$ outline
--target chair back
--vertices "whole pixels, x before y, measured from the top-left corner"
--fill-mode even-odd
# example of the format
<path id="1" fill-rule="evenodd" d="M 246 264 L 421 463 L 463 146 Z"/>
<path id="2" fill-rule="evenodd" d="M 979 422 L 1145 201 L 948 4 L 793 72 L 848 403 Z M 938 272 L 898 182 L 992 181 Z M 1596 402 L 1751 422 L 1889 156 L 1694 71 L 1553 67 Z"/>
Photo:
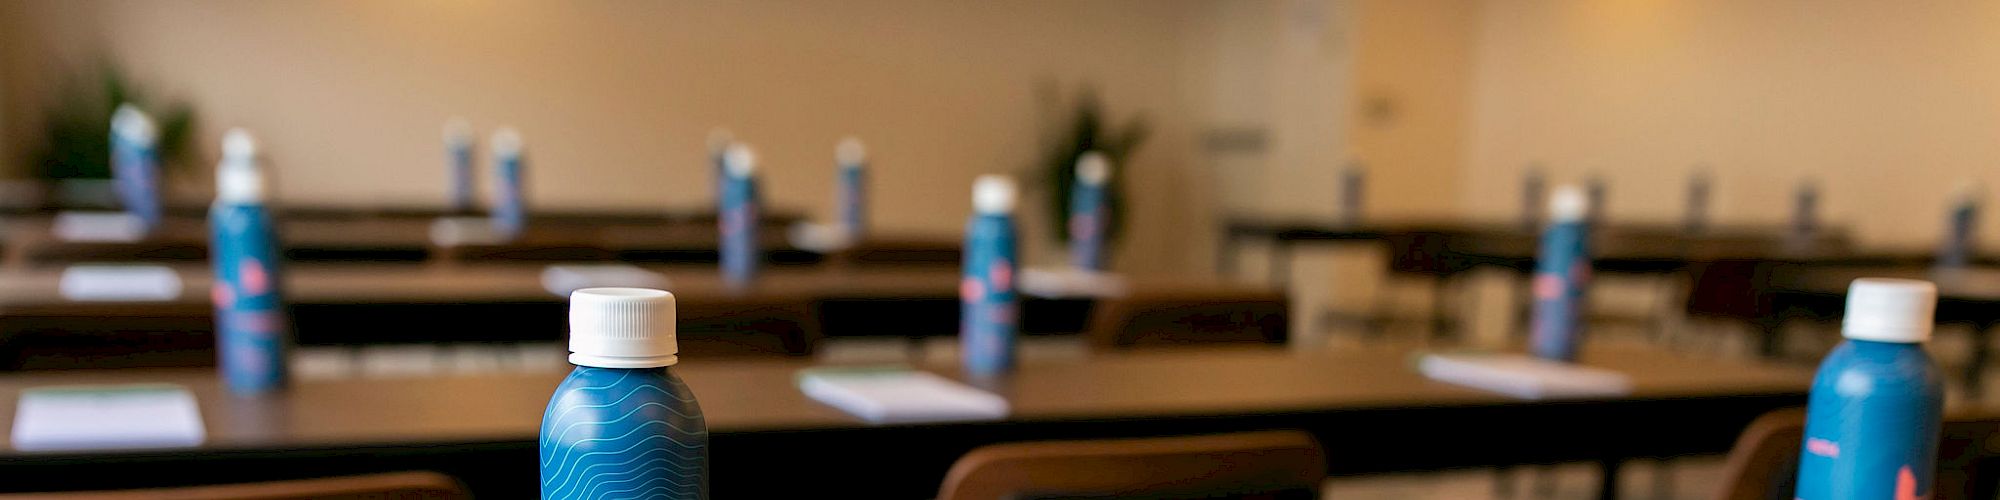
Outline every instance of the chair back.
<path id="1" fill-rule="evenodd" d="M 1159 290 L 1133 289 L 1124 297 L 1101 300 L 1094 306 L 1086 332 L 1094 348 L 1113 349 L 1146 346 L 1181 345 L 1224 343 L 1285 343 L 1288 336 L 1288 306 L 1285 293 L 1274 291 L 1221 290 L 1199 288 Z"/>
<path id="2" fill-rule="evenodd" d="M 952 465 L 937 499 L 942 500 L 976 500 L 1080 498 L 1143 498 L 1168 499 L 1221 498 L 1315 498 L 1328 469 L 1322 448 L 1309 434 L 1297 431 L 1267 431 L 1184 437 L 1032 442 L 991 445 L 973 450 Z"/>

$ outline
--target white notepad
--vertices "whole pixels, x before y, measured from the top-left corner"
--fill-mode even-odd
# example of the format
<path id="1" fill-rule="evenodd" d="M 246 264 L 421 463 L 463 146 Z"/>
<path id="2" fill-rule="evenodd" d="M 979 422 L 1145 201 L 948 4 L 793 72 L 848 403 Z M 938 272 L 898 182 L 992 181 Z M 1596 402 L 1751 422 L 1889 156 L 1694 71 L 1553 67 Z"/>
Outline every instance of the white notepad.
<path id="1" fill-rule="evenodd" d="M 205 432 L 195 397 L 183 387 L 161 384 L 141 385 L 47 387 L 24 390 L 19 399 L 11 435 L 13 448 L 25 451 L 150 448 L 197 446 L 205 440 Z"/>
<path id="2" fill-rule="evenodd" d="M 792 225 L 787 232 L 788 239 L 792 246 L 804 250 L 820 253 L 828 253 L 849 248 L 855 243 L 849 240 L 848 233 L 844 231 L 842 226 L 834 224 L 824 224 L 801 221 Z"/>
<path id="3" fill-rule="evenodd" d="M 1126 295 L 1126 284 L 1124 278 L 1117 274 L 1094 272 L 1068 268 L 1051 269 L 1047 268 L 1028 268 L 1022 272 L 1019 287 L 1021 292 L 1030 296 L 1053 299 L 1076 298 L 1116 298 Z"/>
<path id="4" fill-rule="evenodd" d="M 59 278 L 59 294 L 66 299 L 76 301 L 105 301 L 124 302 L 171 301 L 179 298 L 184 288 L 183 284 L 177 272 L 169 267 L 157 265 L 119 264 L 79 264 L 66 267 Z"/>
<path id="5" fill-rule="evenodd" d="M 668 280 L 663 274 L 627 264 L 556 264 L 545 267 L 540 278 L 545 290 L 557 296 L 566 297 L 575 290 L 596 287 L 632 287 L 662 289 L 668 289 Z"/>
<path id="6" fill-rule="evenodd" d="M 448 247 L 470 245 L 489 245 L 505 243 L 507 239 L 498 231 L 494 229 L 492 219 L 483 217 L 441 217 L 434 220 L 429 231 L 431 240 L 436 246 Z"/>
<path id="7" fill-rule="evenodd" d="M 1010 410 L 1007 401 L 999 396 L 928 372 L 905 369 L 835 369 L 808 369 L 801 372 L 798 379 L 800 389 L 806 396 L 872 423 L 880 424 L 994 420 L 1005 418 Z"/>
<path id="8" fill-rule="evenodd" d="M 146 227 L 144 221 L 135 215 L 123 212 L 88 212 L 66 211 L 57 214 L 53 221 L 52 232 L 54 236 L 63 241 L 72 242 L 118 242 L 123 243 L 136 242 L 144 239 L 146 235 Z"/>
<path id="9" fill-rule="evenodd" d="M 1513 354 L 1426 354 L 1419 363 L 1419 372 L 1435 380 L 1501 393 L 1525 399 L 1549 399 L 1621 396 L 1631 393 L 1631 382 L 1627 376 L 1619 372 Z"/>

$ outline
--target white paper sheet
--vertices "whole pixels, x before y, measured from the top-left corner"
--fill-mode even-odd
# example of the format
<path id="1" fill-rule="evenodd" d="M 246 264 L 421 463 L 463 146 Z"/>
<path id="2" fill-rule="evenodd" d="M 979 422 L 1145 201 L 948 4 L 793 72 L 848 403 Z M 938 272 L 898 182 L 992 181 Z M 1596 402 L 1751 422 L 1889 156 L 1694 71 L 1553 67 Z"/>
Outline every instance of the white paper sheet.
<path id="1" fill-rule="evenodd" d="M 1002 419 L 1008 414 L 1009 406 L 1006 400 L 998 396 L 931 373 L 904 369 L 819 369 L 803 371 L 799 378 L 800 389 L 807 396 L 872 423 L 878 424 L 992 420 Z"/>
<path id="2" fill-rule="evenodd" d="M 57 214 L 53 220 L 52 233 L 60 240 L 71 242 L 136 242 L 145 238 L 146 232 L 144 221 L 135 215 L 122 212 L 86 212 L 66 211 Z"/>
<path id="3" fill-rule="evenodd" d="M 1593 397 L 1622 396 L 1631 393 L 1631 384 L 1627 376 L 1619 372 L 1513 354 L 1427 354 L 1419 361 L 1419 372 L 1435 380 L 1496 392 L 1526 399 L 1584 398 Z"/>
<path id="4" fill-rule="evenodd" d="M 434 220 L 429 231 L 431 240 L 435 245 L 447 247 L 470 245 L 487 245 L 505 243 L 507 239 L 494 229 L 490 218 L 480 217 L 441 217 Z"/>
<path id="5" fill-rule="evenodd" d="M 801 221 L 792 225 L 787 232 L 788 240 L 794 247 L 804 250 L 821 253 L 828 253 L 846 249 L 852 246 L 854 242 L 850 241 L 847 234 L 839 224 L 824 224 Z"/>
<path id="6" fill-rule="evenodd" d="M 184 447 L 200 445 L 206 437 L 196 398 L 183 387 L 161 384 L 143 385 L 46 387 L 23 391 L 18 402 L 11 437 L 14 449 L 26 451 Z"/>
<path id="7" fill-rule="evenodd" d="M 1022 272 L 1019 285 L 1021 292 L 1030 296 L 1055 299 L 1074 298 L 1116 298 L 1126 295 L 1126 283 L 1122 276 L 1116 274 L 1093 272 L 1068 268 L 1028 268 Z"/>
<path id="8" fill-rule="evenodd" d="M 115 264 L 79 264 L 66 267 L 58 280 L 59 294 L 66 299 L 76 301 L 101 301 L 124 302 L 169 301 L 178 299 L 183 291 L 184 285 L 176 271 L 169 267 L 157 265 Z"/>

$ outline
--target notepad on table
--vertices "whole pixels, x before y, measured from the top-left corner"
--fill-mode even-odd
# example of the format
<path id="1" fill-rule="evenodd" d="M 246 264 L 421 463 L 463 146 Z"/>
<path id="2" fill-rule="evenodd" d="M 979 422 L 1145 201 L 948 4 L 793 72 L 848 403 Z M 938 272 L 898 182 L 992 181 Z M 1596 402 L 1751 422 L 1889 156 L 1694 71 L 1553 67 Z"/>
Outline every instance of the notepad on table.
<path id="1" fill-rule="evenodd" d="M 430 239 L 434 245 L 446 247 L 473 245 L 488 245 L 505 243 L 507 238 L 494 228 L 492 219 L 483 217 L 441 217 L 434 220 L 429 230 Z"/>
<path id="2" fill-rule="evenodd" d="M 68 211 L 57 214 L 53 220 L 52 233 L 58 239 L 69 242 L 102 242 L 125 243 L 141 241 L 146 237 L 147 228 L 143 220 L 135 215 L 123 212 L 89 212 Z"/>
<path id="3" fill-rule="evenodd" d="M 177 272 L 170 267 L 155 265 L 120 264 L 79 264 L 66 267 L 59 278 L 58 293 L 67 300 L 80 301 L 140 302 L 147 301 L 171 301 L 179 298 L 184 286 Z"/>
<path id="4" fill-rule="evenodd" d="M 205 440 L 205 432 L 195 397 L 183 387 L 164 384 L 44 387 L 25 390 L 20 394 L 11 435 L 13 448 L 25 451 L 182 447 L 199 445 Z"/>
<path id="5" fill-rule="evenodd" d="M 1631 382 L 1627 376 L 1619 372 L 1515 354 L 1426 354 L 1418 362 L 1418 371 L 1431 379 L 1500 393 L 1526 399 L 1548 399 L 1620 396 L 1631 393 Z"/>
<path id="6" fill-rule="evenodd" d="M 825 224 L 801 221 L 792 225 L 787 232 L 789 243 L 798 249 L 821 253 L 829 253 L 850 248 L 854 243 L 842 226 L 834 224 Z"/>
<path id="7" fill-rule="evenodd" d="M 663 274 L 627 264 L 554 264 L 544 268 L 540 278 L 545 289 L 554 295 L 567 297 L 574 290 L 597 287 L 633 287 L 663 289 L 668 288 L 668 280 Z"/>
<path id="8" fill-rule="evenodd" d="M 1005 418 L 1009 410 L 1008 402 L 999 396 L 932 373 L 902 368 L 821 368 L 801 371 L 798 377 L 799 390 L 811 398 L 844 411 L 871 423 L 913 423 L 994 420 Z"/>
<path id="9" fill-rule="evenodd" d="M 1020 282 L 1020 292 L 1031 296 L 1054 299 L 1075 298 L 1112 298 L 1124 296 L 1126 292 L 1126 283 L 1122 276 L 1110 273 L 1096 272 L 1067 268 L 1056 269 L 1036 268 L 1028 268 L 1022 272 Z"/>

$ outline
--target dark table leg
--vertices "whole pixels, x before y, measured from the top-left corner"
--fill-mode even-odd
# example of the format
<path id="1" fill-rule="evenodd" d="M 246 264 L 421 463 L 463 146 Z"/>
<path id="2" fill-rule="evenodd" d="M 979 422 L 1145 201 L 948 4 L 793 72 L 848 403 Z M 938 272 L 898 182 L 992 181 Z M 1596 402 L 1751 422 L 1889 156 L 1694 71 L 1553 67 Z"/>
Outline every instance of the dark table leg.
<path id="1" fill-rule="evenodd" d="M 1602 475 L 1599 496 L 1599 500 L 1615 500 L 1619 495 L 1619 476 L 1622 460 L 1615 458 L 1608 458 L 1600 461 L 1600 468 Z"/>
<path id="2" fill-rule="evenodd" d="M 1269 267 L 1270 281 L 1274 286 L 1283 287 L 1288 284 L 1291 273 L 1291 261 L 1293 253 L 1289 242 L 1280 239 L 1272 241 Z"/>
<path id="3" fill-rule="evenodd" d="M 1222 240 L 1222 244 L 1217 253 L 1217 270 L 1225 277 L 1235 277 L 1240 269 L 1240 260 L 1239 239 L 1232 234 L 1225 234 Z"/>
<path id="4" fill-rule="evenodd" d="M 1455 338 L 1446 304 L 1446 297 L 1449 291 L 1449 286 L 1452 276 L 1447 274 L 1438 276 L 1432 283 L 1432 299 L 1430 315 L 1430 334 L 1433 339 L 1443 338 L 1449 335 Z"/>
<path id="5" fill-rule="evenodd" d="M 1752 321 L 1752 327 L 1759 336 L 1759 344 L 1758 349 L 1760 356 L 1766 359 L 1774 359 L 1784 355 L 1784 343 L 1782 326 L 1784 322 L 1782 314 L 1774 314 L 1769 316 L 1758 318 Z"/>
<path id="6" fill-rule="evenodd" d="M 1970 357 L 1964 373 L 1968 400 L 1982 400 L 1983 390 L 1983 370 L 1989 359 L 1989 351 L 1988 342 L 1991 329 L 2000 321 L 2000 317 L 1989 317 L 1972 322 Z"/>

